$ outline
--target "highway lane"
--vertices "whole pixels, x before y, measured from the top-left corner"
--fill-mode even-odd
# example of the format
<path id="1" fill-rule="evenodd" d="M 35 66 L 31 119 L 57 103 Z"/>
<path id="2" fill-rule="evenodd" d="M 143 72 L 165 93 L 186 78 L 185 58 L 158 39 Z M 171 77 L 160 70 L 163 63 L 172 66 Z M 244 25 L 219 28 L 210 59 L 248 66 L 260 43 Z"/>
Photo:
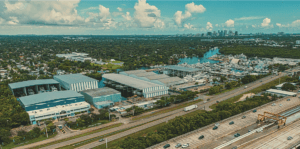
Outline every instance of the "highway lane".
<path id="1" fill-rule="evenodd" d="M 249 88 L 244 89 L 244 85 L 239 88 L 229 92 L 218 95 L 214 97 L 208 102 L 206 103 L 202 102 L 198 103 L 198 107 L 202 108 L 203 106 L 208 107 L 216 103 L 216 100 L 221 101 L 225 100 L 251 90 L 262 85 L 262 83 L 266 83 L 276 79 L 284 75 L 281 75 L 277 76 L 272 76 L 274 77 L 269 76 L 265 78 L 261 78 L 262 82 L 259 80 L 256 81 L 246 85 Z M 167 117 L 162 120 L 158 120 L 153 122 L 151 122 L 145 125 L 137 127 L 133 129 L 108 137 L 107 140 L 109 142 L 123 137 L 134 133 L 147 128 L 150 127 L 154 126 L 172 119 L 176 117 L 177 116 L 181 116 L 194 111 L 194 110 L 188 112 L 184 112 L 183 109 L 185 108 L 180 108 L 182 109 L 177 110 L 164 114 L 165 115 L 172 115 L 168 117 Z M 79 149 L 83 149 L 92 148 L 103 144 L 106 142 L 100 142 L 96 141 L 89 144 L 79 147 L 77 148 Z M 147 121 L 149 119 L 147 119 L 143 121 Z"/>
<path id="2" fill-rule="evenodd" d="M 55 144 L 50 146 L 44 147 L 46 149 L 46 148 L 50 149 L 57 148 L 68 145 L 83 141 L 92 138 L 117 131 L 130 128 L 136 126 L 150 122 L 156 120 L 172 115 L 176 114 L 180 114 L 184 115 L 184 114 L 192 112 L 192 111 L 187 112 L 183 112 L 184 107 L 180 109 L 176 110 L 166 113 L 158 115 L 141 120 L 136 121 L 132 123 L 131 123 L 107 130 L 82 137 L 63 142 Z M 266 83 L 276 79 L 284 75 L 274 76 L 274 74 L 272 79 L 271 76 L 266 77 L 256 81 L 249 84 L 247 84 L 248 88 L 244 89 L 244 86 L 241 86 L 241 87 L 231 91 L 223 93 L 219 95 L 215 96 L 209 101 L 207 103 L 201 102 L 197 104 L 201 109 L 204 106 L 208 108 L 208 107 L 216 102 L 216 100 L 221 101 L 235 96 L 248 91 L 261 85 L 263 84 L 261 83 Z M 52 141 L 46 140 L 44 142 L 42 141 L 20 147 L 18 148 L 32 148 L 32 147 L 51 142 Z M 60 139 L 68 138 L 62 136 Z M 79 131 L 76 135 L 81 134 Z M 160 123 L 154 123 L 156 124 L 154 125 L 158 124 Z M 57 139 L 53 140 L 56 141 Z M 259 81 L 262 80 L 262 82 Z"/>

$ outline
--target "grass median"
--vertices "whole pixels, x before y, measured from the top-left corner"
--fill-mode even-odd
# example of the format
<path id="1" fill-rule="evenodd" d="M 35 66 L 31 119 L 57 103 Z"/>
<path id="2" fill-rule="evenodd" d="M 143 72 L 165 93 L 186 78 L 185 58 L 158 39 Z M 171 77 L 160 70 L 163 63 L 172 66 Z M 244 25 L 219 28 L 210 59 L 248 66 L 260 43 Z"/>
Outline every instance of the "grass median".
<path id="1" fill-rule="evenodd" d="M 197 100 L 185 103 L 179 104 L 173 107 L 168 108 L 159 110 L 158 111 L 151 114 L 146 115 L 133 118 L 132 120 L 139 120 L 154 116 L 169 112 L 182 108 L 184 108 L 184 107 L 192 105 L 200 102 L 204 100 L 199 99 Z"/>
<path id="2" fill-rule="evenodd" d="M 45 144 L 38 146 L 32 148 L 32 149 L 36 149 L 52 145 L 66 141 L 67 141 L 81 137 L 95 133 L 99 132 L 113 128 L 118 127 L 124 124 L 120 123 L 117 123 L 119 124 L 116 124 L 102 128 L 92 131 L 78 135 L 64 139 L 57 141 L 52 142 L 47 144 Z"/>
<path id="3" fill-rule="evenodd" d="M 156 132 L 157 129 L 163 127 L 168 123 L 164 122 L 163 123 L 156 125 L 140 131 L 129 135 L 125 137 L 123 137 L 119 139 L 113 140 L 115 141 L 108 142 L 108 148 L 111 149 L 120 149 L 119 144 L 123 141 L 128 137 L 130 137 L 134 138 L 147 136 L 148 133 L 152 132 Z M 191 112 L 184 115 L 184 117 L 191 117 L 197 114 L 205 112 L 204 110 L 198 110 Z M 106 144 L 102 144 L 102 145 L 96 147 L 93 149 L 106 149 Z M 168 122 L 171 122 L 175 119 L 173 119 Z"/>
<path id="4" fill-rule="evenodd" d="M 279 80 L 280 78 L 281 83 L 286 81 L 287 77 L 288 78 L 290 77 L 285 76 L 274 80 L 268 83 L 263 84 L 260 86 L 244 93 L 233 97 L 226 100 L 219 102 L 222 103 L 233 103 L 239 100 L 243 95 L 244 94 L 250 93 L 254 93 L 256 94 L 271 88 L 273 86 L 275 86 L 279 84 Z M 218 104 L 214 104 L 210 106 L 211 109 L 215 109 L 217 105 Z"/>

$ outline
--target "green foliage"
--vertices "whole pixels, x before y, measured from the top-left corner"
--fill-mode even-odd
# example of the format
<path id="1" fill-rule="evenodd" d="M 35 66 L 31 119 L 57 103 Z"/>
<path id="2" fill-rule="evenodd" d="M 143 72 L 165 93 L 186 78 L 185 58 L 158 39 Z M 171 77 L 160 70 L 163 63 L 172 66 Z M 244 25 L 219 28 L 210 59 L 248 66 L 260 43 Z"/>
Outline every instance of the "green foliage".
<path id="1" fill-rule="evenodd" d="M 209 89 L 209 95 L 211 95 L 221 92 L 221 91 L 224 87 L 221 85 L 218 85 L 214 86 L 210 88 Z"/>
<path id="2" fill-rule="evenodd" d="M 85 75 L 92 78 L 93 78 L 100 81 L 101 79 L 102 81 L 102 74 L 96 72 L 94 73 L 89 73 Z"/>
<path id="3" fill-rule="evenodd" d="M 243 112 L 267 103 L 271 101 L 266 96 L 260 97 L 254 97 L 247 100 L 243 102 L 239 102 L 235 104 L 228 103 L 220 104 L 219 103 L 215 110 L 211 111 L 197 114 L 197 115 L 190 117 L 177 117 L 173 120 L 169 122 L 162 127 L 158 128 L 156 132 L 152 132 L 148 133 L 145 137 L 129 137 L 122 141 L 119 147 L 123 149 L 135 149 L 146 148 L 153 145 L 186 133 L 205 126 Z"/>
<path id="4" fill-rule="evenodd" d="M 290 83 L 286 83 L 282 85 L 284 86 L 281 87 L 282 90 L 286 90 L 287 91 L 292 90 L 292 91 L 296 89 L 296 85 L 295 87 L 294 85 Z"/>

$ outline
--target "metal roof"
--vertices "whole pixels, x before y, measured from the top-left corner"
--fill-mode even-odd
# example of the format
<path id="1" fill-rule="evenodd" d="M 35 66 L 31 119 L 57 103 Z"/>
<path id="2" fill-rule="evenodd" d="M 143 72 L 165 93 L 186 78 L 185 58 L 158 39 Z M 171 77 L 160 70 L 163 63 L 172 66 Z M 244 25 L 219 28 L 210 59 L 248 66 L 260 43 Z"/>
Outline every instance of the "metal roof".
<path id="1" fill-rule="evenodd" d="M 121 71 L 124 73 L 128 74 L 132 74 L 145 73 L 147 71 L 143 70 L 133 70 L 129 71 Z"/>
<path id="2" fill-rule="evenodd" d="M 31 86 L 39 85 L 50 84 L 58 84 L 60 83 L 53 79 L 43 79 L 41 80 L 32 80 L 20 82 L 14 83 L 10 83 L 9 85 L 11 89 L 15 89 L 20 88 Z"/>
<path id="3" fill-rule="evenodd" d="M 169 69 L 181 71 L 189 72 L 193 72 L 200 71 L 200 69 L 194 68 L 185 67 L 174 65 L 168 65 L 170 66 L 166 66 L 163 68 Z"/>
<path id="4" fill-rule="evenodd" d="M 93 104 L 98 105 L 105 105 L 113 103 L 115 103 L 109 100 L 106 101 L 102 101 L 96 102 Z"/>
<path id="5" fill-rule="evenodd" d="M 152 72 L 146 72 L 144 73 L 132 74 L 139 77 L 149 76 L 158 75 L 156 73 Z"/>
<path id="6" fill-rule="evenodd" d="M 168 78 L 170 77 L 164 74 L 156 74 L 158 75 L 146 76 L 144 77 L 147 78 L 150 80 L 154 80 L 166 78 Z"/>
<path id="7" fill-rule="evenodd" d="M 27 105 L 39 103 L 53 100 L 57 99 L 68 98 L 79 97 L 83 97 L 83 95 L 75 91 L 69 90 L 65 91 L 60 91 L 52 92 L 48 92 L 37 94 L 32 95 L 28 96 L 22 97 L 19 98 L 22 103 L 26 106 Z"/>
<path id="8" fill-rule="evenodd" d="M 293 92 L 291 92 L 281 90 L 273 89 L 268 89 L 270 90 L 265 90 L 268 92 L 282 94 L 292 96 L 297 94 Z"/>
<path id="9" fill-rule="evenodd" d="M 161 85 L 150 82 L 139 79 L 124 75 L 119 74 L 115 74 L 111 73 L 112 74 L 104 74 L 103 77 L 104 78 L 117 82 L 121 84 L 123 84 L 127 86 L 129 86 L 133 88 L 139 89 L 141 90 L 147 88 L 159 86 L 163 86 Z"/>
<path id="10" fill-rule="evenodd" d="M 171 77 L 167 78 L 159 79 L 157 80 L 165 84 L 166 84 L 174 82 L 174 83 L 182 81 L 183 83 L 183 79 L 182 79 L 178 77 Z"/>
<path id="11" fill-rule="evenodd" d="M 87 94 L 88 95 L 92 97 L 96 97 L 108 95 L 115 94 L 120 94 L 122 93 L 114 89 L 106 87 L 102 87 L 104 88 L 100 88 L 87 90 L 82 91 L 82 92 Z"/>
<path id="12" fill-rule="evenodd" d="M 84 82 L 97 81 L 98 81 L 98 80 L 91 78 L 81 74 L 69 74 L 67 75 L 56 75 L 55 74 L 54 79 L 58 79 L 65 82 L 69 84 Z"/>

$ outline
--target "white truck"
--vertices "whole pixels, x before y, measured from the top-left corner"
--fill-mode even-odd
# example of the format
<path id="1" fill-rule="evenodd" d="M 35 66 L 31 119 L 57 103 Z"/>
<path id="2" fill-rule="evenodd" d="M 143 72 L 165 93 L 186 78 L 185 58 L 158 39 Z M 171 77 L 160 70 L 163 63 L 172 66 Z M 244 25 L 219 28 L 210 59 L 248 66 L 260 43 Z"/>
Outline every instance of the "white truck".
<path id="1" fill-rule="evenodd" d="M 198 108 L 198 106 L 196 105 L 190 105 L 192 106 L 185 107 L 184 110 L 186 112 L 192 110 L 196 108 Z"/>
<path id="2" fill-rule="evenodd" d="M 248 87 L 246 86 L 243 88 L 246 89 Z"/>

